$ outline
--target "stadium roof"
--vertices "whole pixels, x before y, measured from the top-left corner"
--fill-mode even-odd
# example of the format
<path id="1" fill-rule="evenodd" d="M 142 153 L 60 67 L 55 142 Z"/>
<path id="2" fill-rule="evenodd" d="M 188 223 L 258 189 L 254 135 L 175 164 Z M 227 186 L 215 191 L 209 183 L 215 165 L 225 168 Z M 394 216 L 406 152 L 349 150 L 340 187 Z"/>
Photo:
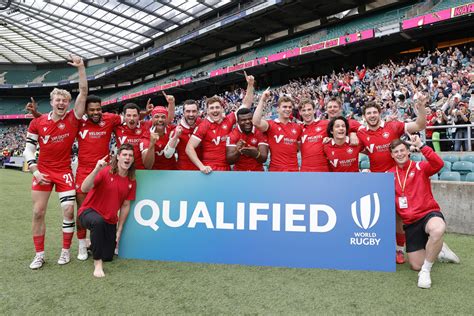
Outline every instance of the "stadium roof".
<path id="1" fill-rule="evenodd" d="M 84 1 L 62 0 L 0 0 L 0 63 L 31 63 L 35 64 L 40 63 L 63 62 L 68 58 L 69 53 L 73 52 L 85 58 L 89 59 L 121 53 L 137 48 L 170 31 L 194 20 L 211 11 L 228 4 L 231 0 L 208 0 L 204 1 L 186 0 L 91 0 Z"/>

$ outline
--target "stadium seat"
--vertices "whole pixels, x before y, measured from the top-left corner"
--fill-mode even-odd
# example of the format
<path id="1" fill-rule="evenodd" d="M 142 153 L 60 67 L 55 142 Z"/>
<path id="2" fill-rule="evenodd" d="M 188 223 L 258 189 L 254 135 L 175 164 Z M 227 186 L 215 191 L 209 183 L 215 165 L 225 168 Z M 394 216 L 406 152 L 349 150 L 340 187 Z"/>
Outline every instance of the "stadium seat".
<path id="1" fill-rule="evenodd" d="M 471 172 L 467 174 L 464 180 L 464 181 L 469 182 L 474 182 L 474 172 Z"/>
<path id="2" fill-rule="evenodd" d="M 451 162 L 447 161 L 444 161 L 444 165 L 442 169 L 439 172 L 440 174 L 444 172 L 450 172 L 451 170 L 451 166 L 452 166 Z"/>
<path id="3" fill-rule="evenodd" d="M 370 169 L 370 161 L 368 160 L 362 160 L 364 161 L 360 161 L 360 169 Z"/>
<path id="4" fill-rule="evenodd" d="M 411 154 L 410 157 L 411 160 L 414 161 L 419 162 L 417 161 L 422 161 L 423 159 L 422 155 L 416 154 Z"/>
<path id="5" fill-rule="evenodd" d="M 459 157 L 457 155 L 453 155 L 450 154 L 442 156 L 442 158 L 444 161 L 448 161 L 452 163 L 459 161 Z"/>
<path id="6" fill-rule="evenodd" d="M 467 174 L 474 171 L 474 165 L 472 162 L 466 161 L 457 161 L 459 162 L 454 162 L 451 168 L 452 171 L 459 172 L 461 176 L 461 180 L 464 180 Z"/>
<path id="7" fill-rule="evenodd" d="M 468 155 L 461 157 L 461 161 L 468 161 L 474 163 L 474 155 Z"/>
<path id="8" fill-rule="evenodd" d="M 461 175 L 457 172 L 442 172 L 440 176 L 439 180 L 446 181 L 461 181 Z"/>

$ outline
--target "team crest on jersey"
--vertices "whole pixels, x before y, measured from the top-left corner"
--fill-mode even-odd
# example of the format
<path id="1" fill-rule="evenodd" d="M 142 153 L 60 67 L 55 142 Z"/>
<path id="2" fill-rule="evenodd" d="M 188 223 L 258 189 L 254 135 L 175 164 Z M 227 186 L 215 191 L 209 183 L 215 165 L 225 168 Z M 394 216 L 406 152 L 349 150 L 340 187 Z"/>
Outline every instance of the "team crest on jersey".
<path id="1" fill-rule="evenodd" d="M 128 187 L 130 190 L 132 188 L 132 184 L 129 184 Z"/>
<path id="2" fill-rule="evenodd" d="M 46 131 L 47 129 L 47 127 L 43 127 L 43 131 Z"/>
<path id="3" fill-rule="evenodd" d="M 222 127 L 224 128 L 222 129 L 227 129 L 229 127 L 225 124 L 224 123 Z"/>
<path id="4" fill-rule="evenodd" d="M 382 136 L 386 139 L 388 139 L 390 135 L 390 133 L 388 132 L 384 132 Z"/>
<path id="5" fill-rule="evenodd" d="M 281 127 L 278 127 L 278 131 L 281 131 Z"/>
<path id="6" fill-rule="evenodd" d="M 367 137 L 367 141 L 370 141 L 370 137 Z"/>
<path id="7" fill-rule="evenodd" d="M 142 133 L 142 130 L 140 129 L 136 129 L 135 132 L 136 135 L 138 135 Z"/>
<path id="8" fill-rule="evenodd" d="M 332 150 L 331 155 L 334 156 L 335 154 L 334 150 L 333 152 Z"/>
<path id="9" fill-rule="evenodd" d="M 82 123 L 83 128 L 85 126 L 87 125 L 84 123 Z"/>
<path id="10" fill-rule="evenodd" d="M 348 148 L 347 151 L 348 154 L 352 154 L 353 153 L 353 149 L 352 148 Z"/>
<path id="11" fill-rule="evenodd" d="M 320 132 L 321 131 L 321 127 L 317 127 L 316 130 L 316 132 Z"/>
<path id="12" fill-rule="evenodd" d="M 58 128 L 62 130 L 63 129 L 65 128 L 65 124 L 64 123 L 60 123 L 59 125 L 58 123 Z"/>
<path id="13" fill-rule="evenodd" d="M 415 176 L 415 171 L 411 171 L 409 175 L 410 179 L 411 178 Z"/>
<path id="14" fill-rule="evenodd" d="M 99 124 L 100 127 L 104 127 L 106 123 L 104 122 L 106 121 L 100 121 Z"/>
<path id="15" fill-rule="evenodd" d="M 216 130 L 213 130 L 213 133 L 216 134 Z"/>
<path id="16" fill-rule="evenodd" d="M 256 144 L 257 143 L 257 139 L 256 138 L 252 138 L 251 141 L 252 144 Z"/>
<path id="17" fill-rule="evenodd" d="M 297 133 L 296 129 L 292 129 L 291 131 L 294 135 L 295 134 Z"/>

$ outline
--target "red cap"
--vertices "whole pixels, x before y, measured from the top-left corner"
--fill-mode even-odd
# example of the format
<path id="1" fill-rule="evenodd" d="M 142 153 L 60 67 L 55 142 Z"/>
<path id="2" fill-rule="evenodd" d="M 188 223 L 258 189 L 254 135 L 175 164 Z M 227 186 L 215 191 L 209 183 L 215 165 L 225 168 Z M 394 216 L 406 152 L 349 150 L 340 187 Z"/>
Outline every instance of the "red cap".
<path id="1" fill-rule="evenodd" d="M 157 106 L 153 108 L 152 113 L 151 112 L 152 117 L 156 115 L 157 114 L 165 114 L 167 118 L 168 114 L 168 112 L 167 108 L 166 108 L 162 106 Z"/>

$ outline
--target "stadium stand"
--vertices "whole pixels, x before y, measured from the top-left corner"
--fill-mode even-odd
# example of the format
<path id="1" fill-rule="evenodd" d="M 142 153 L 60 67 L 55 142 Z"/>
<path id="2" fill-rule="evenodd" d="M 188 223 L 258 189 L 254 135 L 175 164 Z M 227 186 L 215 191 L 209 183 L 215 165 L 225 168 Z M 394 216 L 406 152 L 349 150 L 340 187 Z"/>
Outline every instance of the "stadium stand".
<path id="1" fill-rule="evenodd" d="M 439 178 L 439 180 L 444 181 L 461 181 L 461 175 L 457 172 L 442 172 Z"/>

